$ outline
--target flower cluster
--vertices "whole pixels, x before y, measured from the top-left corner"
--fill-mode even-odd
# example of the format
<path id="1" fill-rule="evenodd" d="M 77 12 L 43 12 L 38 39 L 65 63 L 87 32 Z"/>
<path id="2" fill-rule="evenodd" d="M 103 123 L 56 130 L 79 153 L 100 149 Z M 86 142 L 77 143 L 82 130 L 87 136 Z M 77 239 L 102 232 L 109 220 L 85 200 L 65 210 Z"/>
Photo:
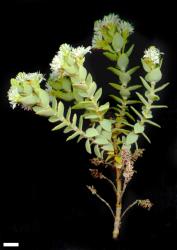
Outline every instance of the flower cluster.
<path id="1" fill-rule="evenodd" d="M 146 209 L 150 210 L 151 209 L 153 205 L 149 199 L 144 199 L 146 200 L 138 200 L 138 205 Z"/>
<path id="2" fill-rule="evenodd" d="M 11 105 L 13 109 L 18 105 L 21 104 L 22 108 L 24 108 L 26 110 L 30 110 L 32 106 L 36 104 L 39 100 L 37 92 L 40 90 L 40 83 L 44 80 L 44 76 L 40 73 L 36 72 L 34 73 L 30 73 L 20 72 L 16 77 L 11 79 L 11 87 L 8 92 L 8 98 Z"/>
<path id="3" fill-rule="evenodd" d="M 121 151 L 121 155 L 122 161 L 124 168 L 123 174 L 124 180 L 124 184 L 127 185 L 130 181 L 132 178 L 134 174 L 134 162 L 132 160 L 132 156 L 130 151 L 124 146 L 123 146 Z"/>
<path id="4" fill-rule="evenodd" d="M 154 46 L 150 46 L 149 48 L 144 51 L 144 55 L 143 58 L 146 58 L 147 61 L 150 61 L 154 64 L 159 64 L 160 62 L 161 54 L 163 54 L 161 51 Z"/>
<path id="5" fill-rule="evenodd" d="M 110 45 L 113 40 L 116 33 L 120 33 L 119 34 L 126 39 L 129 35 L 133 33 L 134 29 L 132 25 L 128 22 L 120 19 L 118 15 L 112 14 L 110 14 L 106 16 L 101 20 L 97 20 L 94 25 L 94 35 L 92 41 L 92 46 L 93 48 L 109 50 L 111 51 L 111 49 Z"/>
<path id="6" fill-rule="evenodd" d="M 65 43 L 60 46 L 59 50 L 55 56 L 54 57 L 50 65 L 51 69 L 52 72 L 51 77 L 61 78 L 65 76 L 67 76 L 73 74 L 75 70 L 78 66 L 83 65 L 85 59 L 85 55 L 91 50 L 91 46 L 87 47 L 80 46 L 76 48 L 74 48 L 71 46 Z"/>

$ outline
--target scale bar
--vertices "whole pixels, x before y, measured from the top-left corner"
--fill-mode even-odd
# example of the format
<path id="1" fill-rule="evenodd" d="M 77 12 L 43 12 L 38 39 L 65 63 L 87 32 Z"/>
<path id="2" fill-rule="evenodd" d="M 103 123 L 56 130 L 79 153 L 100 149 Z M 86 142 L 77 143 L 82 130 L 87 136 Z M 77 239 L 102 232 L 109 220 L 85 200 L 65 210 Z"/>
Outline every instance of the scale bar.
<path id="1" fill-rule="evenodd" d="M 9 242 L 4 242 L 3 245 L 3 247 L 19 247 L 19 243 L 17 242 L 13 242 L 7 243 Z"/>

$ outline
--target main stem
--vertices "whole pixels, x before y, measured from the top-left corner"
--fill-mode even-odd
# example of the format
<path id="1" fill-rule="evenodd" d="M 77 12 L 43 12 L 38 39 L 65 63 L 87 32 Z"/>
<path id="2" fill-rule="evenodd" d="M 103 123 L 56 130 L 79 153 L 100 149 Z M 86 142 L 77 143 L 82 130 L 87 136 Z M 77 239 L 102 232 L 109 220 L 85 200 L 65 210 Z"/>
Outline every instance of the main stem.
<path id="1" fill-rule="evenodd" d="M 117 185 L 116 200 L 116 206 L 115 217 L 113 233 L 113 238 L 116 239 L 118 238 L 119 234 L 119 232 L 121 224 L 121 216 L 122 204 L 121 193 L 122 187 L 122 183 L 120 177 L 120 169 L 116 168 L 116 181 Z"/>

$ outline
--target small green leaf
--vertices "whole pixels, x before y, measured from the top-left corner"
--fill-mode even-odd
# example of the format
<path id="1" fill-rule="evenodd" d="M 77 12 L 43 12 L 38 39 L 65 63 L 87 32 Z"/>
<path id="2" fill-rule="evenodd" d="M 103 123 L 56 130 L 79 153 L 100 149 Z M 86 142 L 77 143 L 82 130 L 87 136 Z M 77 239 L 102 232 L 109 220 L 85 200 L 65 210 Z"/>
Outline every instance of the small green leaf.
<path id="1" fill-rule="evenodd" d="M 98 119 L 100 117 L 96 114 L 84 114 L 84 118 L 86 119 L 90 119 L 90 120 L 94 119 Z"/>
<path id="2" fill-rule="evenodd" d="M 105 103 L 105 104 L 100 106 L 98 110 L 102 112 L 103 110 L 104 112 L 107 111 L 109 108 L 109 102 Z"/>
<path id="3" fill-rule="evenodd" d="M 69 107 L 69 108 L 66 115 L 66 119 L 69 121 L 70 121 L 71 111 L 71 107 Z"/>
<path id="4" fill-rule="evenodd" d="M 144 131 L 144 126 L 138 122 L 134 125 L 134 130 L 135 134 L 143 133 Z"/>
<path id="5" fill-rule="evenodd" d="M 121 35 L 120 34 L 116 32 L 113 38 L 112 43 L 113 48 L 116 52 L 120 51 L 123 46 L 124 42 L 124 41 Z"/>
<path id="6" fill-rule="evenodd" d="M 90 155 L 91 153 L 91 148 L 89 139 L 87 139 L 85 145 L 86 150 Z"/>
<path id="7" fill-rule="evenodd" d="M 112 128 L 111 123 L 111 121 L 107 119 L 103 119 L 100 123 L 101 127 L 105 130 L 109 132 L 111 131 L 111 126 Z"/>
<path id="8" fill-rule="evenodd" d="M 128 90 L 131 91 L 136 90 L 142 87 L 141 85 L 136 85 L 128 87 Z"/>
<path id="9" fill-rule="evenodd" d="M 112 134 L 113 133 L 109 132 L 103 130 L 102 132 L 100 131 L 103 136 L 108 140 L 111 140 Z"/>
<path id="10" fill-rule="evenodd" d="M 52 129 L 52 131 L 55 131 L 60 129 L 66 126 L 67 126 L 65 122 L 63 122 L 61 123 Z"/>
<path id="11" fill-rule="evenodd" d="M 104 57 L 105 56 L 112 61 L 117 61 L 117 55 L 109 52 L 103 52 Z"/>
<path id="12" fill-rule="evenodd" d="M 152 105 L 151 107 L 152 109 L 157 108 L 168 108 L 168 106 L 164 105 Z"/>
<path id="13" fill-rule="evenodd" d="M 131 105 L 131 108 L 140 119 L 142 119 L 143 118 L 141 114 L 133 107 Z"/>
<path id="14" fill-rule="evenodd" d="M 162 90 L 167 87 L 170 83 L 168 83 L 170 82 L 166 83 L 156 89 L 155 88 L 155 92 L 158 92 Z"/>
<path id="15" fill-rule="evenodd" d="M 73 116 L 72 122 L 72 126 L 75 127 L 76 125 L 77 119 L 77 115 L 75 113 Z"/>
<path id="16" fill-rule="evenodd" d="M 110 97 L 111 97 L 116 101 L 121 104 L 122 104 L 123 100 L 117 96 L 113 95 L 110 95 Z"/>
<path id="17" fill-rule="evenodd" d="M 138 138 L 138 135 L 133 132 L 131 132 L 131 134 L 130 132 L 126 138 L 126 144 L 129 145 L 130 145 L 136 142 Z"/>
<path id="18" fill-rule="evenodd" d="M 100 98 L 102 94 L 102 88 L 99 88 L 96 92 L 94 96 L 94 98 L 96 101 L 97 102 Z"/>
<path id="19" fill-rule="evenodd" d="M 87 70 L 81 65 L 79 68 L 79 77 L 82 83 L 83 80 L 84 81 L 85 81 L 87 74 Z"/>
<path id="20" fill-rule="evenodd" d="M 132 68 L 127 71 L 128 74 L 131 75 L 137 71 L 140 67 L 141 66 L 136 66 Z"/>
<path id="21" fill-rule="evenodd" d="M 114 151 L 114 148 L 112 144 L 110 143 L 111 144 L 107 144 L 103 146 L 102 145 L 102 149 L 106 150 L 107 151 Z"/>
<path id="22" fill-rule="evenodd" d="M 86 131 L 86 136 L 90 138 L 93 137 L 97 136 L 98 135 L 99 135 L 98 131 L 94 128 L 88 128 Z"/>
<path id="23" fill-rule="evenodd" d="M 145 122 L 150 124 L 159 128 L 160 128 L 162 127 L 158 124 L 150 120 L 146 120 Z"/>
<path id="24" fill-rule="evenodd" d="M 108 70 L 112 71 L 115 75 L 120 76 L 121 72 L 119 69 L 112 67 L 108 67 Z"/>
<path id="25" fill-rule="evenodd" d="M 138 92 L 136 92 L 137 95 L 141 101 L 145 106 L 149 105 L 147 100 Z"/>
<path id="26" fill-rule="evenodd" d="M 151 91 L 151 87 L 149 85 L 144 79 L 144 78 L 140 76 L 140 78 L 145 88 L 149 91 Z"/>
<path id="27" fill-rule="evenodd" d="M 78 136 L 79 135 L 80 135 L 79 131 L 76 131 L 76 132 L 69 136 L 66 141 L 68 141 Z"/>
<path id="28" fill-rule="evenodd" d="M 64 112 L 64 106 L 62 102 L 60 101 L 58 105 L 58 117 L 63 118 Z"/>
<path id="29" fill-rule="evenodd" d="M 110 85 L 115 89 L 119 91 L 121 90 L 121 85 L 120 85 L 116 83 L 109 83 L 109 85 Z"/>
<path id="30" fill-rule="evenodd" d="M 109 144 L 109 142 L 104 136 L 100 135 L 96 137 L 95 142 L 95 143 L 100 145 Z"/>
<path id="31" fill-rule="evenodd" d="M 99 158 L 102 158 L 98 145 L 95 145 L 94 150 L 95 155 Z"/>
<path id="32" fill-rule="evenodd" d="M 128 65 L 129 61 L 128 56 L 124 53 L 120 55 L 117 62 L 119 68 L 123 71 L 125 71 Z"/>
<path id="33" fill-rule="evenodd" d="M 80 116 L 79 121 L 78 129 L 79 128 L 81 131 L 83 127 L 83 116 Z"/>
<path id="34" fill-rule="evenodd" d="M 147 74 L 145 78 L 148 82 L 155 82 L 155 83 L 160 81 L 162 77 L 162 74 L 160 68 L 156 68 L 154 69 Z"/>
<path id="35" fill-rule="evenodd" d="M 127 56 L 130 56 L 132 53 L 135 45 L 134 44 L 128 49 L 127 53 L 126 51 Z"/>
<path id="36" fill-rule="evenodd" d="M 146 140 L 150 143 L 151 143 L 150 139 L 148 137 L 145 133 L 142 133 L 142 134 Z"/>

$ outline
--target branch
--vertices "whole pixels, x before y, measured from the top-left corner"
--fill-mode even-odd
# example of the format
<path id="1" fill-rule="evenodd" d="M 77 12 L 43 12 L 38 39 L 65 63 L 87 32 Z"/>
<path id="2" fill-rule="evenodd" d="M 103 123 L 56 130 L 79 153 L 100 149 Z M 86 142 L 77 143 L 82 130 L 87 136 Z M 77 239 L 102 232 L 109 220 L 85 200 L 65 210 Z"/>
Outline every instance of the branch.
<path id="1" fill-rule="evenodd" d="M 117 190 L 114 184 L 110 179 L 103 175 L 103 177 L 102 178 L 108 181 L 113 188 L 114 192 L 117 193 Z"/>
<path id="2" fill-rule="evenodd" d="M 101 200 L 108 208 L 115 219 L 115 217 L 114 213 L 111 207 L 108 202 L 105 201 L 97 192 L 97 191 L 94 186 L 88 186 L 87 184 L 87 188 L 91 191 L 92 194 L 97 196 L 97 198 Z"/>
<path id="3" fill-rule="evenodd" d="M 138 203 L 138 200 L 135 201 L 127 207 L 124 211 L 121 216 L 121 220 L 124 216 L 129 210 L 130 209 Z"/>

